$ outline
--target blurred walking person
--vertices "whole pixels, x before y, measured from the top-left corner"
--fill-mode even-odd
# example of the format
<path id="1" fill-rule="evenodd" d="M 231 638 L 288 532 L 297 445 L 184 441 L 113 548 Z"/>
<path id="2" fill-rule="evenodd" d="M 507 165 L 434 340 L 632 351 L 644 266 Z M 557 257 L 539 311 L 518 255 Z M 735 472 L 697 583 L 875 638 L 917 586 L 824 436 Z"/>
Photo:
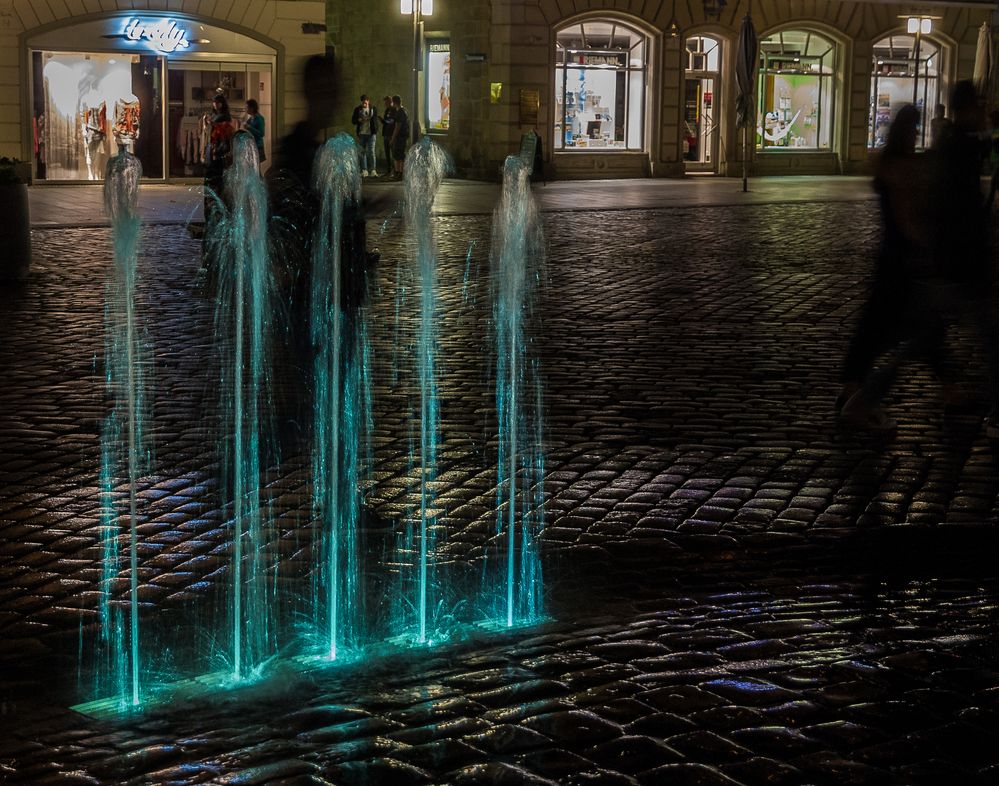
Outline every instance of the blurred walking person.
<path id="1" fill-rule="evenodd" d="M 934 159 L 931 199 L 933 204 L 934 266 L 947 297 L 947 307 L 969 323 L 977 331 L 988 374 L 990 410 L 985 423 L 986 437 L 999 440 L 999 323 L 996 312 L 995 279 L 989 236 L 988 203 L 983 197 L 981 185 L 982 162 L 989 149 L 982 136 L 985 124 L 985 114 L 973 83 L 968 79 L 955 84 L 950 105 L 953 127 Z"/>
<path id="2" fill-rule="evenodd" d="M 843 386 L 836 404 L 842 422 L 851 428 L 884 433 L 894 429 L 896 424 L 881 407 L 881 400 L 889 388 L 902 358 L 917 353 L 923 355 L 942 379 L 947 379 L 945 344 L 946 325 L 934 311 L 925 309 L 918 280 L 932 272 L 932 238 L 929 233 L 927 217 L 929 174 L 927 161 L 915 153 L 920 113 L 911 105 L 906 105 L 896 115 L 877 164 L 873 185 L 879 197 L 883 228 L 871 291 L 846 355 L 842 374 Z M 883 353 L 898 348 L 901 356 L 874 372 L 874 364 Z"/>

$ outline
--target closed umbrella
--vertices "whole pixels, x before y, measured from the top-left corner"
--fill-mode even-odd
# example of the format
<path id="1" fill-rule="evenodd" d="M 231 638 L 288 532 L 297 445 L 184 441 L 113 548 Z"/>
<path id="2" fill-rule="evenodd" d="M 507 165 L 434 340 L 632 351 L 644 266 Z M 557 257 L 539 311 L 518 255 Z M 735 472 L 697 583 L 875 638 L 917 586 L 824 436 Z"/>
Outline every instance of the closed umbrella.
<path id="1" fill-rule="evenodd" d="M 979 30 L 973 72 L 973 81 L 978 95 L 983 98 L 987 98 L 990 85 L 992 62 L 991 32 L 987 22 L 983 22 Z"/>
<path id="2" fill-rule="evenodd" d="M 748 157 L 750 133 L 751 127 L 755 126 L 755 111 L 756 107 L 755 96 L 755 79 L 758 62 L 758 38 L 751 18 L 748 13 L 742 20 L 739 36 L 736 63 L 736 79 L 738 92 L 736 101 L 737 115 L 737 125 L 743 129 L 744 136 L 743 165 L 743 191 L 748 191 Z"/>

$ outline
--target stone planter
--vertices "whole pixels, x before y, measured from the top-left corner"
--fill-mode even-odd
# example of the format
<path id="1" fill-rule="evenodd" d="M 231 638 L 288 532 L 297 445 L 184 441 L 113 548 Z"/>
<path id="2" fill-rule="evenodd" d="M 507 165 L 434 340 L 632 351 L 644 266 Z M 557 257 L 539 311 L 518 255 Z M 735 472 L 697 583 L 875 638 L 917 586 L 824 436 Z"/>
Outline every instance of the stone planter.
<path id="1" fill-rule="evenodd" d="M 0 225 L 0 280 L 22 280 L 27 277 L 30 265 L 31 251 L 29 207 L 27 186 L 21 183 L 14 184 L 0 184 L 0 214 L 3 218 Z"/>

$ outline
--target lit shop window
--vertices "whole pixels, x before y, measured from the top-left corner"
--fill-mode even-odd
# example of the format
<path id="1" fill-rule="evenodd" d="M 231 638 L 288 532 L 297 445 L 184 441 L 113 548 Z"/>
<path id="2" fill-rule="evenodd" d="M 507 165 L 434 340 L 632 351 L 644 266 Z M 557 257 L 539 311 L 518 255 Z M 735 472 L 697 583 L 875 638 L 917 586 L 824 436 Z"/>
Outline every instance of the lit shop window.
<path id="1" fill-rule="evenodd" d="M 123 148 L 137 156 L 147 177 L 162 177 L 162 124 L 163 88 L 161 59 L 155 56 L 125 54 L 36 52 L 32 56 L 33 78 L 32 112 L 33 134 L 38 179 L 57 180 L 102 180 L 108 159 Z"/>
<path id="2" fill-rule="evenodd" d="M 760 42 L 760 79 L 757 137 L 757 147 L 764 150 L 797 149 L 825 150 L 830 149 L 833 129 L 834 79 L 837 62 L 837 48 L 833 42 L 817 33 L 801 30 L 788 30 L 773 34 Z"/>
<path id="3" fill-rule="evenodd" d="M 917 57 L 915 36 L 909 35 L 892 35 L 874 43 L 873 52 L 870 117 L 868 145 L 877 149 L 885 144 L 889 127 L 898 111 L 907 104 L 914 104 L 920 111 L 920 126 L 917 144 L 921 147 L 930 146 L 927 112 L 932 119 L 934 108 L 940 101 L 940 69 L 941 53 L 938 46 L 925 38 L 920 39 Z"/>
<path id="4" fill-rule="evenodd" d="M 426 77 L 425 116 L 427 120 L 427 129 L 431 132 L 439 132 L 448 131 L 450 124 L 450 109 L 451 65 L 450 42 L 445 39 L 429 39 L 426 46 Z"/>
<path id="5" fill-rule="evenodd" d="M 614 151 L 643 149 L 648 55 L 648 38 L 638 31 L 614 21 L 596 20 L 573 25 L 558 31 L 556 35 L 555 100 L 554 148 L 562 150 Z"/>

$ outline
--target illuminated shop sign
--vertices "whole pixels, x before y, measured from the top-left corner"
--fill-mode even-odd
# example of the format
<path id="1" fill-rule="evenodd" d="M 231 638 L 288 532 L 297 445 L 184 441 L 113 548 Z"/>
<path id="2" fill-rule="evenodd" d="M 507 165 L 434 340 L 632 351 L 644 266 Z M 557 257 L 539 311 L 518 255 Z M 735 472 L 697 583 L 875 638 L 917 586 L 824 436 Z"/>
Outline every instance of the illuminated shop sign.
<path id="1" fill-rule="evenodd" d="M 151 49 L 164 54 L 170 54 L 190 47 L 186 28 L 181 27 L 172 19 L 149 20 L 140 18 L 128 18 L 124 27 L 123 36 L 126 40 L 143 43 Z"/>
<path id="2" fill-rule="evenodd" d="M 618 67 L 627 67 L 627 53 L 590 54 L 571 52 L 572 61 L 579 65 L 595 67 L 605 66 Z"/>

